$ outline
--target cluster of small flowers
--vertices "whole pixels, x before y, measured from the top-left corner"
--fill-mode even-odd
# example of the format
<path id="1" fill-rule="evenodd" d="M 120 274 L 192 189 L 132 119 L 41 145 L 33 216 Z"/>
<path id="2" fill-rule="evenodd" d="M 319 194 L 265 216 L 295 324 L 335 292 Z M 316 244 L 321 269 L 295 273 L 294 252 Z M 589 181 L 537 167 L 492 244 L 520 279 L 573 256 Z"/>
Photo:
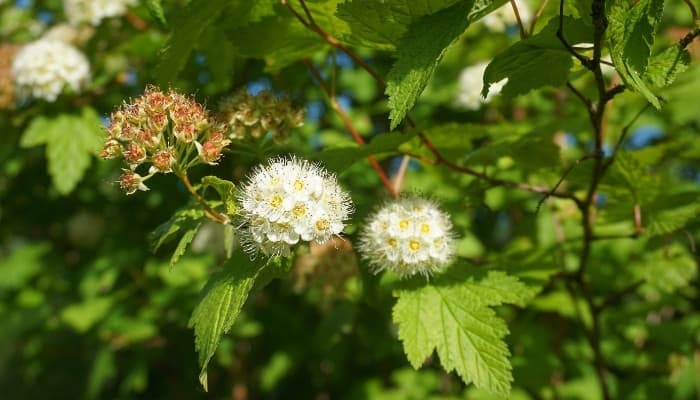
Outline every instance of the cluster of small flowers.
<path id="1" fill-rule="evenodd" d="M 0 44 L 0 109 L 9 109 L 13 107 L 14 103 L 14 88 L 12 70 L 12 60 L 19 48 L 19 46 L 10 44 Z"/>
<path id="2" fill-rule="evenodd" d="M 144 94 L 112 113 L 106 139 L 100 156 L 106 159 L 123 157 L 130 169 L 125 169 L 120 180 L 121 187 L 129 194 L 148 189 L 143 182 L 157 173 L 169 173 L 175 170 L 184 170 L 199 163 L 216 164 L 221 156 L 223 150 L 230 142 L 216 126 L 211 124 L 209 116 L 204 106 L 186 96 L 173 91 L 163 92 L 154 87 L 148 87 Z M 137 167 L 145 163 L 151 163 L 147 176 L 143 177 L 135 172 Z"/>
<path id="3" fill-rule="evenodd" d="M 504 32 L 508 27 L 517 26 L 518 24 L 517 18 L 511 4 L 507 3 L 484 17 L 481 21 L 491 32 Z M 526 1 L 524 0 L 515 0 L 515 4 L 518 10 L 521 21 L 527 29 L 532 21 L 533 15 Z"/>
<path id="4" fill-rule="evenodd" d="M 344 222 L 352 211 L 349 195 L 340 188 L 334 176 L 318 166 L 295 158 L 283 159 L 272 160 L 267 166 L 257 168 L 242 188 L 239 198 L 245 233 L 244 237 L 246 249 L 253 253 L 260 251 L 266 255 L 290 255 L 291 246 L 301 241 L 324 243 L 332 237 L 341 233 L 344 227 Z"/>
<path id="5" fill-rule="evenodd" d="M 368 223 L 362 231 L 360 239 L 360 250 L 362 255 L 376 272 L 388 269 L 403 277 L 408 277 L 417 274 L 428 276 L 443 269 L 452 260 L 454 252 L 454 240 L 451 230 L 451 223 L 449 217 L 437 208 L 433 202 L 419 197 L 407 197 L 386 204 L 370 217 Z"/>
<path id="6" fill-rule="evenodd" d="M 301 126 L 304 121 L 304 114 L 303 109 L 298 109 L 294 107 L 289 99 L 284 97 L 278 98 L 270 91 L 263 91 L 255 95 L 250 95 L 245 89 L 221 101 L 217 118 L 228 128 L 228 133 L 231 139 L 254 138 L 259 138 L 270 131 L 276 140 L 283 140 L 287 134 L 287 129 Z"/>
<path id="7" fill-rule="evenodd" d="M 454 101 L 454 105 L 460 108 L 471 110 L 476 110 L 480 108 L 482 104 L 486 104 L 492 101 L 495 96 L 499 95 L 503 87 L 507 84 L 508 78 L 490 84 L 488 93 L 486 97 L 482 97 L 483 80 L 484 74 L 489 62 L 486 61 L 470 66 L 462 70 L 459 77 L 457 94 Z"/>
<path id="8" fill-rule="evenodd" d="M 12 63 L 12 74 L 14 82 L 15 91 L 20 98 L 34 97 L 52 102 L 67 88 L 77 93 L 88 82 L 90 73 L 89 63 L 85 55 L 73 46 L 57 40 L 45 38 L 23 46 L 16 54 Z"/>
<path id="9" fill-rule="evenodd" d="M 103 19 L 113 17 L 124 15 L 127 11 L 128 7 L 137 4 L 138 0 L 64 0 L 64 13 L 71 24 L 77 25 L 85 23 L 89 23 L 97 27 Z"/>

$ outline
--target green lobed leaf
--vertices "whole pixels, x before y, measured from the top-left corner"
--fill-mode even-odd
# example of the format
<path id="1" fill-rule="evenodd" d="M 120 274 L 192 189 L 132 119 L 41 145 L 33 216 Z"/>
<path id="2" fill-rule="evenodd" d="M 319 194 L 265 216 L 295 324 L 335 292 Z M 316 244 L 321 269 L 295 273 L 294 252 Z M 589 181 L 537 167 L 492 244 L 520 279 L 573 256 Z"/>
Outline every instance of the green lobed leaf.
<path id="1" fill-rule="evenodd" d="M 165 17 L 163 8 L 162 4 L 162 0 L 147 0 L 146 5 L 151 15 L 159 22 L 163 25 L 167 25 L 167 21 Z"/>
<path id="2" fill-rule="evenodd" d="M 199 38 L 205 30 L 216 18 L 220 16 L 224 9 L 232 3 L 241 3 L 241 1 L 232 2 L 228 0 L 192 0 L 185 7 L 181 14 L 173 18 L 172 23 L 174 30 L 163 51 L 159 63 L 156 67 L 154 75 L 160 85 L 168 85 L 174 80 L 185 65 L 192 51 L 196 47 Z M 245 6 L 249 9 L 252 5 Z"/>
<path id="3" fill-rule="evenodd" d="M 201 223 L 199 223 L 185 230 L 178 243 L 171 257 L 169 264 L 170 270 L 174 267 L 179 260 L 182 255 L 186 252 L 187 246 L 192 242 L 195 237 L 201 226 Z"/>
<path id="4" fill-rule="evenodd" d="M 397 153 L 400 145 L 415 137 L 415 132 L 405 133 L 398 133 L 386 133 L 378 135 L 373 140 L 366 144 L 361 146 L 345 146 L 330 148 L 323 151 L 318 154 L 317 159 L 322 161 L 328 169 L 335 171 L 342 171 L 348 168 L 357 162 L 371 155 L 385 153 Z"/>
<path id="5" fill-rule="evenodd" d="M 221 200 L 225 206 L 227 214 L 231 215 L 235 214 L 237 210 L 235 194 L 235 185 L 233 182 L 214 176 L 206 176 L 201 179 L 202 188 L 206 189 L 208 187 L 214 188 L 219 195 Z"/>
<path id="6" fill-rule="evenodd" d="M 398 333 L 410 363 L 417 369 L 435 349 L 446 371 L 455 371 L 467 383 L 473 383 L 476 387 L 504 397 L 509 394 L 512 377 L 509 359 L 510 353 L 503 339 L 508 332 L 507 326 L 490 307 L 508 303 L 523 305 L 533 297 L 534 291 L 515 278 L 498 271 L 491 271 L 485 274 L 471 275 L 463 268 L 453 268 L 431 282 L 412 287 L 399 288 L 395 293 L 398 299 L 393 311 L 393 320 L 399 327 Z"/>
<path id="7" fill-rule="evenodd" d="M 189 327 L 194 328 L 195 340 L 195 348 L 199 355 L 199 361 L 201 368 L 199 379 L 204 389 L 208 391 L 207 367 L 210 360 L 215 353 L 222 336 L 230 330 L 241 310 L 254 283 L 256 277 L 261 268 L 261 264 L 250 262 L 244 255 L 232 258 L 223 266 L 223 270 L 212 275 L 207 284 L 202 290 L 199 302 L 195 309 L 189 322 Z"/>
<path id="8" fill-rule="evenodd" d="M 662 190 L 654 200 L 648 203 L 642 205 L 644 228 L 644 234 L 650 236 L 662 235 L 674 232 L 684 228 L 700 215 L 700 204 L 696 201 L 700 193 L 694 189 L 692 190 L 678 192 L 666 190 Z"/>
<path id="9" fill-rule="evenodd" d="M 103 135 L 101 124 L 98 114 L 90 107 L 82 108 L 81 115 L 63 114 L 53 118 L 39 117 L 33 120 L 27 128 L 20 143 L 22 147 L 30 147 L 45 144 L 48 163 L 48 171 L 52 178 L 53 183 L 59 193 L 65 195 L 71 192 L 82 178 L 90 164 L 93 154 L 97 153 L 102 145 Z"/>
<path id="10" fill-rule="evenodd" d="M 483 79 L 484 83 L 482 93 L 483 97 L 488 94 L 490 84 L 509 78 L 502 90 L 502 95 L 510 97 L 521 95 L 545 86 L 557 87 L 565 84 L 569 77 L 569 72 L 573 65 L 573 58 L 557 37 L 558 18 L 552 18 L 546 26 L 541 31 L 534 35 L 517 42 L 496 56 L 489 64 L 485 71 Z M 592 28 L 582 20 L 565 16 L 564 21 L 564 30 L 565 36 L 570 43 L 577 43 L 588 41 L 592 35 Z"/>
<path id="11" fill-rule="evenodd" d="M 154 231 L 149 234 L 149 241 L 152 252 L 155 252 L 164 244 L 174 239 L 179 233 L 187 231 L 198 225 L 200 220 L 204 216 L 204 212 L 199 208 L 193 205 L 189 205 L 176 211 L 169 220 L 157 227 Z"/>
<path id="12" fill-rule="evenodd" d="M 412 22 L 425 15 L 432 14 L 454 4 L 460 0 L 431 0 L 418 2 L 407 0 L 390 0 L 386 1 L 366 0 L 349 0 L 338 5 L 336 15 L 339 18 L 347 22 L 351 33 L 342 37 L 345 42 L 382 50 L 395 51 L 400 39 Z"/>
<path id="13" fill-rule="evenodd" d="M 674 45 L 666 49 L 660 53 L 653 56 L 649 59 L 649 64 L 646 71 L 646 79 L 653 87 L 658 89 L 663 88 L 673 83 L 678 75 L 688 69 L 690 62 L 690 56 L 689 52 L 678 45 Z"/>
<path id="14" fill-rule="evenodd" d="M 658 98 L 652 91 L 645 79 L 645 74 L 648 65 L 657 25 L 662 16 L 663 8 L 663 0 L 641 0 L 632 6 L 628 0 L 613 0 L 608 3 L 607 14 L 609 23 L 606 36 L 612 59 L 616 69 L 625 82 L 627 86 L 643 95 L 654 107 L 660 108 L 660 102 Z M 652 80 L 658 80 L 655 76 Z"/>
<path id="15" fill-rule="evenodd" d="M 690 253 L 684 247 L 677 242 L 654 251 L 646 251 L 641 262 L 634 265 L 637 267 L 632 271 L 639 275 L 651 285 L 666 292 L 672 292 L 687 285 L 696 274 L 696 264 L 694 259 Z"/>
<path id="16" fill-rule="evenodd" d="M 466 29 L 471 23 L 504 4 L 506 0 L 484 1 L 464 0 L 430 15 L 423 16 L 411 24 L 400 40 L 397 49 L 397 58 L 388 75 L 386 93 L 389 97 L 389 102 L 391 125 L 392 130 L 402 122 L 408 112 L 414 105 L 427 84 L 439 62 L 447 49 Z"/>
<path id="17" fill-rule="evenodd" d="M 328 45 L 319 36 L 306 28 L 283 7 L 279 6 L 274 14 L 263 17 L 257 22 L 228 29 L 228 34 L 237 54 L 244 57 L 263 59 L 267 62 L 267 69 L 278 69 L 297 61 L 303 57 L 307 57 Z M 248 40 L 242 40 L 238 38 L 248 38 Z"/>

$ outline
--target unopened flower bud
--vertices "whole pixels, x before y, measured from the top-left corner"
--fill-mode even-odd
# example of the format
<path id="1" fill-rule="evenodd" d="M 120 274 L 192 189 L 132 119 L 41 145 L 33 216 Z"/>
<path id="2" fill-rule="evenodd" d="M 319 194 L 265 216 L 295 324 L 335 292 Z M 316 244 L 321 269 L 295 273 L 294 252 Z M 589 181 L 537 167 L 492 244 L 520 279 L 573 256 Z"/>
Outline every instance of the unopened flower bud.
<path id="1" fill-rule="evenodd" d="M 188 123 L 183 124 L 176 124 L 173 128 L 173 132 L 176 139 L 185 143 L 190 143 L 195 140 L 196 136 L 195 125 Z"/>
<path id="2" fill-rule="evenodd" d="M 143 177 L 133 171 L 128 169 L 124 169 L 122 174 L 119 180 L 120 187 L 125 191 L 127 195 L 135 193 L 137 191 L 145 191 L 149 190 L 147 186 L 143 183 L 144 181 Z"/>
<path id="3" fill-rule="evenodd" d="M 100 156 L 104 159 L 112 159 L 118 157 L 122 154 L 122 146 L 116 139 L 111 139 L 106 141 L 103 148 L 100 153 Z"/>
<path id="4" fill-rule="evenodd" d="M 134 143 L 132 143 L 127 149 L 124 153 L 124 157 L 129 165 L 137 165 L 143 162 L 146 158 L 146 152 L 144 148 Z"/>
<path id="5" fill-rule="evenodd" d="M 161 172 L 162 173 L 168 173 L 172 172 L 172 166 L 174 165 L 175 161 L 174 151 L 171 149 L 167 149 L 159 151 L 152 156 L 152 165 L 149 173 Z"/>

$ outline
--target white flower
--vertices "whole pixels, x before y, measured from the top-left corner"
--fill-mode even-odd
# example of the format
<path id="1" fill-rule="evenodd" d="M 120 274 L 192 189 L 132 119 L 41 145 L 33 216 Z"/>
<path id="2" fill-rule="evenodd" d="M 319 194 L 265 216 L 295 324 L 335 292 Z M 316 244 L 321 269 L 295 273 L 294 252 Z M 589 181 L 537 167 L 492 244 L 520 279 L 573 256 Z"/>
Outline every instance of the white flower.
<path id="1" fill-rule="evenodd" d="M 256 169 L 242 188 L 239 198 L 246 231 L 245 244 L 250 252 L 262 251 L 266 255 L 290 255 L 291 246 L 301 241 L 323 243 L 335 235 L 339 235 L 344 227 L 344 222 L 351 212 L 350 197 L 339 186 L 335 177 L 320 167 L 307 161 L 294 158 L 280 158 L 272 161 L 267 165 Z"/>
<path id="2" fill-rule="evenodd" d="M 454 105 L 461 108 L 472 110 L 476 110 L 480 108 L 482 104 L 489 103 L 495 96 L 499 94 L 508 81 L 508 78 L 505 78 L 500 81 L 494 83 L 490 83 L 488 93 L 485 98 L 481 95 L 484 73 L 489 63 L 488 61 L 486 61 L 464 68 L 460 73 L 458 85 L 458 91 L 454 101 Z"/>
<path id="3" fill-rule="evenodd" d="M 516 15 L 510 2 L 508 2 L 486 16 L 481 20 L 488 29 L 494 32 L 504 32 L 508 26 L 516 26 L 518 23 Z M 526 29 L 528 28 L 532 20 L 532 13 L 526 1 L 522 0 L 515 0 L 515 3 L 522 22 Z"/>
<path id="4" fill-rule="evenodd" d="M 370 217 L 360 236 L 360 249 L 362 257 L 369 262 L 375 273 L 388 269 L 403 277 L 407 277 L 419 274 L 426 276 L 441 270 L 452 261 L 454 250 L 454 239 L 451 229 L 452 225 L 448 216 L 444 213 L 431 201 L 418 197 L 407 197 L 384 205 Z"/>
<path id="5" fill-rule="evenodd" d="M 15 85 L 15 89 L 20 97 L 31 97 L 44 99 L 51 102 L 55 101 L 59 94 L 67 87 L 76 92 L 89 80 L 89 63 L 86 57 L 74 47 L 57 40 L 43 39 L 26 45 L 15 55 L 12 65 L 12 71 Z"/>
<path id="6" fill-rule="evenodd" d="M 64 13 L 71 24 L 77 25 L 83 23 L 89 23 L 95 26 L 99 25 L 103 19 L 113 17 L 124 15 L 128 7 L 137 3 L 137 0 L 64 0 Z"/>

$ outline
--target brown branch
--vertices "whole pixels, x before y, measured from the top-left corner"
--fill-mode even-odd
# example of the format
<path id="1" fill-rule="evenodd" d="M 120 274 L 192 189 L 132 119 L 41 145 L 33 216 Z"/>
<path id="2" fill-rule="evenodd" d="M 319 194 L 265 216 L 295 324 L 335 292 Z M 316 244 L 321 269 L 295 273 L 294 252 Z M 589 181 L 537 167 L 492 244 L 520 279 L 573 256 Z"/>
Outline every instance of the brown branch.
<path id="1" fill-rule="evenodd" d="M 699 27 L 695 27 L 695 28 L 686 34 L 679 42 L 679 46 L 684 49 L 698 36 L 700 35 L 700 29 Z"/>
<path id="2" fill-rule="evenodd" d="M 178 173 L 177 177 L 178 176 L 192 196 L 201 204 L 204 209 L 207 216 L 212 220 L 219 223 L 224 224 L 228 224 L 231 222 L 230 218 L 226 215 L 217 211 L 210 207 L 204 198 L 199 194 L 191 183 L 188 176 L 186 172 L 182 172 Z"/>
<path id="3" fill-rule="evenodd" d="M 540 200 L 537 205 L 535 213 L 538 213 L 542 205 L 552 194 L 556 192 L 556 191 L 571 171 L 582 162 L 594 158 L 590 155 L 587 155 L 577 160 L 570 166 L 567 169 L 562 175 L 558 181 L 550 191 L 546 193 Z"/>
<path id="4" fill-rule="evenodd" d="M 558 28 L 556 32 L 556 36 L 567 50 L 570 53 L 581 62 L 584 67 L 590 70 L 592 70 L 594 66 L 593 65 L 592 60 L 578 53 L 566 39 L 564 35 L 564 0 L 560 0 L 559 7 L 559 23 Z"/>
<path id="5" fill-rule="evenodd" d="M 308 59 L 301 60 L 314 77 L 324 92 L 329 103 L 339 116 L 355 141 L 360 145 L 364 145 L 365 141 L 355 128 L 346 112 L 340 106 L 331 90 L 326 83 L 318 70 Z M 370 163 L 377 173 L 380 179 L 393 198 L 398 198 L 398 194 L 393 185 L 381 166 L 373 155 L 367 157 Z"/>
<path id="6" fill-rule="evenodd" d="M 303 18 L 289 3 L 288 0 L 280 0 L 282 5 L 283 5 L 307 28 L 315 32 L 320 36 L 328 43 L 332 46 L 346 53 L 353 61 L 359 65 L 373 77 L 378 82 L 386 87 L 386 83 L 382 77 L 368 64 L 353 52 L 346 47 L 337 39 L 323 30 L 315 21 L 304 0 L 298 0 L 305 11 L 308 21 Z"/>
<path id="7" fill-rule="evenodd" d="M 510 4 L 512 8 L 516 18 L 517 23 L 518 23 L 520 34 L 521 39 L 523 39 L 527 37 L 528 33 L 525 28 L 522 20 L 516 3 L 515 0 L 510 0 Z"/>
<path id="8" fill-rule="evenodd" d="M 572 194 L 553 191 L 547 187 L 532 185 L 518 182 L 510 181 L 492 177 L 483 172 L 479 172 L 467 167 L 459 165 L 444 157 L 440 151 L 435 146 L 427 137 L 423 132 L 418 132 L 419 137 L 423 143 L 433 155 L 436 158 L 434 164 L 441 164 L 458 172 L 466 174 L 483 180 L 497 186 L 518 189 L 535 193 L 544 194 L 548 194 L 553 197 L 563 198 L 572 200 L 578 204 L 580 200 Z"/>

